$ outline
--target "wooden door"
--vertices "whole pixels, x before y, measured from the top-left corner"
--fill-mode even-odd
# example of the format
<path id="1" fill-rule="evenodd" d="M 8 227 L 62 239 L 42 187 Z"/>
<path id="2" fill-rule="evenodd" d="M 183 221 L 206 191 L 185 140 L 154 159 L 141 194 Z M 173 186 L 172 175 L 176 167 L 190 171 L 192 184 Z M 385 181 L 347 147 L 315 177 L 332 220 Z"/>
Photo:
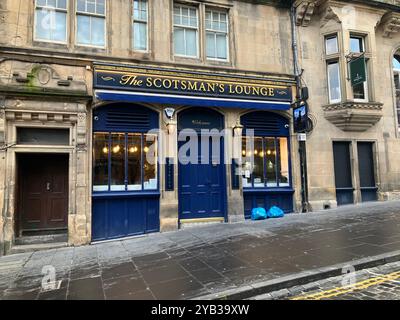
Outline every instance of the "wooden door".
<path id="1" fill-rule="evenodd" d="M 33 231 L 54 230 L 67 229 L 68 205 L 68 156 L 62 155 L 41 155 L 29 154 L 20 157 L 20 176 L 19 180 L 21 185 L 19 189 L 21 193 L 20 197 L 21 201 L 21 210 L 20 214 L 21 222 L 21 231 Z"/>

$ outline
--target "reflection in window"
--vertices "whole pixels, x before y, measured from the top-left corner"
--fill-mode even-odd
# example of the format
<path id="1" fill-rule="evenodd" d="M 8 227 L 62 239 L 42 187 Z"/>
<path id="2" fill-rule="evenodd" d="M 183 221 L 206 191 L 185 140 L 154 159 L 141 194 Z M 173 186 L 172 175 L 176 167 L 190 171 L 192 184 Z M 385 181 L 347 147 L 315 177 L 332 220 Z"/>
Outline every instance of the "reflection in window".
<path id="1" fill-rule="evenodd" d="M 125 176 L 125 134 L 112 134 L 111 137 L 111 191 L 121 191 L 125 190 L 125 184 L 124 180 Z"/>
<path id="2" fill-rule="evenodd" d="M 328 79 L 329 99 L 330 103 L 336 103 L 341 101 L 341 92 L 340 73 L 339 64 L 336 60 L 336 62 L 329 62 L 327 66 Z"/>
<path id="3" fill-rule="evenodd" d="M 147 49 L 148 27 L 147 23 L 148 23 L 148 0 L 134 0 L 133 5 L 134 5 L 133 12 L 133 49 L 138 50 L 146 51 Z"/>
<path id="4" fill-rule="evenodd" d="M 279 176 L 279 186 L 283 187 L 285 186 L 289 186 L 289 158 L 288 139 L 286 138 L 280 138 L 279 137 L 277 146 L 279 149 L 278 148 L 278 153 L 280 156 L 279 168 L 278 172 Z"/>
<path id="5" fill-rule="evenodd" d="M 197 41 L 198 33 L 198 16 L 197 9 L 193 7 L 189 7 L 180 5 L 174 5 L 174 54 L 179 55 L 193 57 L 197 57 L 198 55 Z"/>
<path id="6" fill-rule="evenodd" d="M 289 159 L 288 140 L 287 138 L 261 137 L 254 137 L 254 139 L 248 138 L 242 138 L 242 162 L 243 166 L 242 171 L 242 180 L 244 188 L 285 187 L 290 186 L 289 173 Z"/>
<path id="7" fill-rule="evenodd" d="M 277 154 L 275 144 L 275 138 L 266 138 L 266 164 L 267 186 L 270 187 L 277 187 L 276 166 L 276 158 Z"/>
<path id="8" fill-rule="evenodd" d="M 338 53 L 338 42 L 337 35 L 334 36 L 326 37 L 325 42 L 326 55 L 328 55 Z"/>
<path id="9" fill-rule="evenodd" d="M 61 42 L 65 43 L 67 39 L 67 0 L 36 0 L 35 19 L 35 39 L 38 40 Z"/>
<path id="10" fill-rule="evenodd" d="M 157 169 L 158 163 L 157 136 L 131 133 L 127 134 L 123 133 L 95 133 L 94 138 L 94 185 L 93 190 L 98 192 L 101 191 L 123 191 L 158 190 Z"/>
<path id="11" fill-rule="evenodd" d="M 106 21 L 105 17 L 106 13 L 106 0 L 77 0 L 77 44 L 84 45 L 88 45 L 100 47 L 105 47 L 105 27 Z"/>
<path id="12" fill-rule="evenodd" d="M 142 181 L 141 174 L 141 169 L 142 165 L 141 158 L 142 151 L 141 142 L 141 134 L 129 134 L 128 137 L 128 190 L 141 190 L 142 185 L 141 182 Z"/>
<path id="13" fill-rule="evenodd" d="M 211 59 L 215 59 L 228 60 L 228 17 L 227 12 L 223 12 L 211 10 L 206 10 L 206 40 L 207 58 Z"/>
<path id="14" fill-rule="evenodd" d="M 94 152 L 93 156 L 94 166 L 94 183 L 93 191 L 108 191 L 108 166 L 109 144 L 109 133 L 95 133 L 94 138 Z"/>
<path id="15" fill-rule="evenodd" d="M 254 140 L 252 139 L 243 137 L 242 140 L 242 147 L 243 145 L 242 153 L 243 173 L 242 178 L 243 186 L 244 188 L 253 186 L 252 185 L 251 173 L 252 171 L 252 154 L 251 150 L 253 150 Z"/>
<path id="16" fill-rule="evenodd" d="M 261 138 L 256 137 L 254 140 L 254 152 L 253 150 L 254 158 L 253 177 L 254 183 L 254 187 L 264 187 L 264 154 L 263 139 Z"/>
<path id="17" fill-rule="evenodd" d="M 152 190 L 157 189 L 157 152 L 156 135 L 145 135 L 144 146 L 144 190 Z"/>
<path id="18" fill-rule="evenodd" d="M 400 57 L 399 55 L 395 55 L 393 59 L 393 64 L 394 80 L 395 84 L 396 100 L 397 118 L 399 130 L 400 130 Z"/>

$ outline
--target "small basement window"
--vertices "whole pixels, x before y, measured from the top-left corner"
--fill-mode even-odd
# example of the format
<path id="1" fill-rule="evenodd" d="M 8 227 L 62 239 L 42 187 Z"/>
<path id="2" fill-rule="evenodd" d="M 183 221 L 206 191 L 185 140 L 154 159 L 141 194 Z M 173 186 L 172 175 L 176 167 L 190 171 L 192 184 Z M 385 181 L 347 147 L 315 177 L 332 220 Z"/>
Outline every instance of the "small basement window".
<path id="1" fill-rule="evenodd" d="M 70 133 L 69 129 L 60 129 L 26 128 L 17 128 L 17 143 L 24 145 L 70 145 Z"/>

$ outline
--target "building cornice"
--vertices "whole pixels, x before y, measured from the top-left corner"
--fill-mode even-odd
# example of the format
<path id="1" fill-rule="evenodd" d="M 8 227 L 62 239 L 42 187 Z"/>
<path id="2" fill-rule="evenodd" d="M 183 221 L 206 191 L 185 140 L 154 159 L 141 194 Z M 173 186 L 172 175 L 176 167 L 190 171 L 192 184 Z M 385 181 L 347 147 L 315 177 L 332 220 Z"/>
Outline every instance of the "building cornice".
<path id="1" fill-rule="evenodd" d="M 70 66 L 81 67 L 91 66 L 95 63 L 116 64 L 152 66 L 159 67 L 166 67 L 192 71 L 200 71 L 212 73 L 220 73 L 235 76 L 255 76 L 264 78 L 266 80 L 284 82 L 291 84 L 295 84 L 295 79 L 294 75 L 290 74 L 254 71 L 238 69 L 233 67 L 229 68 L 225 67 L 205 66 L 179 63 L 175 63 L 152 61 L 146 61 L 117 57 L 111 57 L 100 55 L 93 55 L 77 53 L 62 52 L 55 51 L 51 52 L 44 50 L 32 48 L 10 47 L 0 46 L 0 63 L 6 61 L 17 61 L 44 64 L 58 64 Z"/>

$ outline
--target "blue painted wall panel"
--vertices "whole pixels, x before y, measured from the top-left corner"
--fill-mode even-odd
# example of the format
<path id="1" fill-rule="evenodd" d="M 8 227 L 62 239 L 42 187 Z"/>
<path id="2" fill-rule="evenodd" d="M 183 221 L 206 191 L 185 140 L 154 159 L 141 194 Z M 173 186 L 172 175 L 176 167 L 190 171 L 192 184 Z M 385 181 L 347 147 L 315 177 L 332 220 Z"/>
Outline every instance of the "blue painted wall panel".
<path id="1" fill-rule="evenodd" d="M 159 231 L 160 226 L 159 217 L 159 196 L 149 197 L 115 197 L 97 198 L 93 198 L 92 241 L 99 241 L 109 239 L 114 239 Z"/>

